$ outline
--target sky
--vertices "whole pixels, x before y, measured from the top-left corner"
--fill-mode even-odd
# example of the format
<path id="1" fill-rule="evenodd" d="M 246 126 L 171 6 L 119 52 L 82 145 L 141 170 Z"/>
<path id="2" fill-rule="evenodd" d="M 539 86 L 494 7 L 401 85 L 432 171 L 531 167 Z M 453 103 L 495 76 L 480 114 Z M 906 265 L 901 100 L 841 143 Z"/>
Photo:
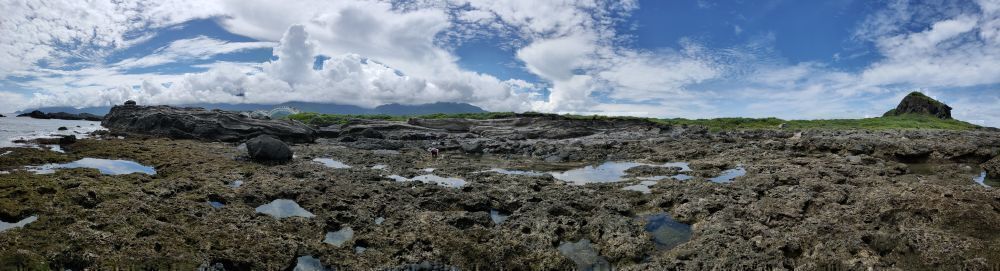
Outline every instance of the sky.
<path id="1" fill-rule="evenodd" d="M 387 103 L 414 104 L 463 101 L 491 111 L 528 111 L 674 118 L 775 117 L 790 119 L 862 118 L 880 116 L 911 91 L 923 92 L 952 106 L 954 117 L 981 125 L 1000 126 L 1000 0 L 926 0 L 920 1 L 840 0 L 818 1 L 766 0 L 648 0 L 339 0 L 266 1 L 262 0 L 1 0 L 0 5 L 0 75 L 0 112 L 55 106 L 90 107 L 118 104 L 131 99 L 146 104 L 322 102 L 372 107 Z"/>

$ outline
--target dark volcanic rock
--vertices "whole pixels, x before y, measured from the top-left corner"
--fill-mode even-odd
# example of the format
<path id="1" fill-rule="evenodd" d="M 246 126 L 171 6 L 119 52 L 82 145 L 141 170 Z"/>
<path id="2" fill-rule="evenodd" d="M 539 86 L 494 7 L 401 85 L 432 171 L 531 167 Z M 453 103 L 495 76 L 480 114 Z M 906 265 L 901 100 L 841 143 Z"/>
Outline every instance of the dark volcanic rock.
<path id="1" fill-rule="evenodd" d="M 77 142 L 77 137 L 74 135 L 68 135 L 60 138 L 58 142 L 59 145 L 66 145 L 73 144 Z"/>
<path id="2" fill-rule="evenodd" d="M 56 129 L 59 131 L 64 131 L 68 130 L 68 128 L 63 126 L 64 127 L 60 127 Z"/>
<path id="3" fill-rule="evenodd" d="M 29 117 L 37 119 L 51 119 L 74 120 L 101 121 L 103 117 L 87 113 L 74 114 L 62 112 L 52 113 L 46 113 L 36 110 L 31 112 L 18 115 L 18 117 Z"/>
<path id="4" fill-rule="evenodd" d="M 900 103 L 896 108 L 885 113 L 884 116 L 897 116 L 907 114 L 916 114 L 931 115 L 943 119 L 951 119 L 951 107 L 941 102 L 927 96 L 919 92 L 910 92 Z"/>
<path id="5" fill-rule="evenodd" d="M 313 142 L 315 138 L 315 131 L 307 126 L 296 121 L 284 120 L 266 120 L 252 119 L 235 112 L 215 110 L 207 110 L 200 108 L 180 108 L 168 106 L 114 106 L 102 122 L 103 126 L 114 132 L 122 132 L 160 136 L 183 139 L 195 139 L 213 141 L 236 142 L 264 134 L 273 136 L 284 141 L 298 143 Z"/>
<path id="6" fill-rule="evenodd" d="M 361 131 L 360 135 L 365 138 L 379 139 L 383 139 L 386 137 L 381 133 L 373 129 L 369 128 L 368 128 Z"/>
<path id="7" fill-rule="evenodd" d="M 271 161 L 284 162 L 292 159 L 293 153 L 289 146 L 283 142 L 268 135 L 260 135 L 247 141 L 246 144 L 248 155 L 251 159 L 261 161 Z"/>
<path id="8" fill-rule="evenodd" d="M 7 117 L 5 116 L 1 114 L 0 113 L 0 118 Z"/>

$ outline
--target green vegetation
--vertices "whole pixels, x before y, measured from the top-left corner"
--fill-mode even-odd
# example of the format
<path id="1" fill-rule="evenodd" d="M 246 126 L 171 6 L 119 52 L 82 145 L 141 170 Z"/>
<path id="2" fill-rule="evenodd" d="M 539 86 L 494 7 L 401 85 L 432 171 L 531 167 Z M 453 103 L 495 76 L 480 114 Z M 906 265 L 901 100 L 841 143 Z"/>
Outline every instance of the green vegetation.
<path id="1" fill-rule="evenodd" d="M 776 118 L 726 118 L 704 119 L 683 119 L 679 118 L 667 119 L 628 117 L 591 116 L 575 115 L 559 115 L 535 113 L 524 113 L 519 116 L 558 116 L 570 119 L 589 120 L 620 120 L 643 121 L 669 125 L 694 126 L 704 126 L 713 131 L 758 129 L 778 129 L 781 124 L 785 123 L 785 129 L 797 130 L 810 129 L 858 129 L 877 130 L 912 129 L 972 130 L 980 127 L 966 122 L 950 119 L 940 119 L 930 115 L 905 114 L 906 115 L 856 119 L 800 120 L 784 120 Z M 485 113 L 437 114 L 414 116 L 364 115 L 346 115 L 307 113 L 291 114 L 289 118 L 314 126 L 325 126 L 335 124 L 345 124 L 351 119 L 371 119 L 405 121 L 410 118 L 437 119 L 445 118 L 492 119 L 514 117 L 520 114 L 507 112 Z"/>

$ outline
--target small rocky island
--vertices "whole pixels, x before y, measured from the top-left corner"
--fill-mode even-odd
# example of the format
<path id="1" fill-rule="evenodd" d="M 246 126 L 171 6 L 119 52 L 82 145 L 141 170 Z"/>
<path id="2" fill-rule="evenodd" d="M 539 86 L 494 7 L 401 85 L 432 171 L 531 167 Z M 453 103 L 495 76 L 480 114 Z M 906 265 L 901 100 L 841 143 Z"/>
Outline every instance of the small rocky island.
<path id="1" fill-rule="evenodd" d="M 710 122 L 692 124 L 633 118 L 586 117 L 531 113 L 489 114 L 463 118 L 332 118 L 327 123 L 256 119 L 236 112 L 129 104 L 114 107 L 102 123 L 108 130 L 63 145 L 64 153 L 32 148 L 0 148 L 0 263 L 31 269 L 105 269 L 114 268 L 228 270 L 284 270 L 307 266 L 355 270 L 679 270 L 911 270 L 944 269 L 990 270 L 1000 263 L 1000 191 L 993 180 L 1000 172 L 1000 132 L 950 119 L 950 107 L 920 94 L 911 94 L 879 121 L 889 122 L 896 116 L 934 119 L 950 129 L 844 128 L 797 121 L 751 129 L 713 128 Z"/>
<path id="2" fill-rule="evenodd" d="M 87 113 L 83 113 L 75 114 L 63 112 L 50 113 L 46 113 L 36 110 L 30 112 L 17 115 L 17 117 L 28 117 L 38 119 L 50 119 L 73 120 L 102 121 L 103 117 L 92 114 Z"/>

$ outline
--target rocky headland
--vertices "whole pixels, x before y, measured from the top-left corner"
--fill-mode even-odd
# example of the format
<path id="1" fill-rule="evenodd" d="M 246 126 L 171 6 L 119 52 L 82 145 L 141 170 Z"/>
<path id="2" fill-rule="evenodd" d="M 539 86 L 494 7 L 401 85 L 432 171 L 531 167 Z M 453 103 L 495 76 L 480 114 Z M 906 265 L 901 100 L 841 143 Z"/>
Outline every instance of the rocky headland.
<path id="1" fill-rule="evenodd" d="M 544 114 L 514 114 L 492 119 L 445 118 L 397 120 L 353 119 L 319 128 L 288 120 L 258 120 L 230 112 L 159 106 L 116 106 L 103 122 L 109 131 L 65 145 L 65 154 L 30 148 L 0 148 L 0 222 L 31 222 L 0 232 L 0 265 L 65 270 L 127 268 L 225 270 L 275 270 L 312 265 L 351 270 L 481 270 L 909 270 L 993 270 L 1000 263 L 1000 191 L 995 186 L 1000 150 L 1000 133 L 993 130 L 758 129 L 713 131 L 703 126 L 672 125 L 628 118 L 576 118 Z M 89 158 L 129 161 L 152 168 L 117 175 L 110 169 L 37 167 L 77 162 Z"/>

